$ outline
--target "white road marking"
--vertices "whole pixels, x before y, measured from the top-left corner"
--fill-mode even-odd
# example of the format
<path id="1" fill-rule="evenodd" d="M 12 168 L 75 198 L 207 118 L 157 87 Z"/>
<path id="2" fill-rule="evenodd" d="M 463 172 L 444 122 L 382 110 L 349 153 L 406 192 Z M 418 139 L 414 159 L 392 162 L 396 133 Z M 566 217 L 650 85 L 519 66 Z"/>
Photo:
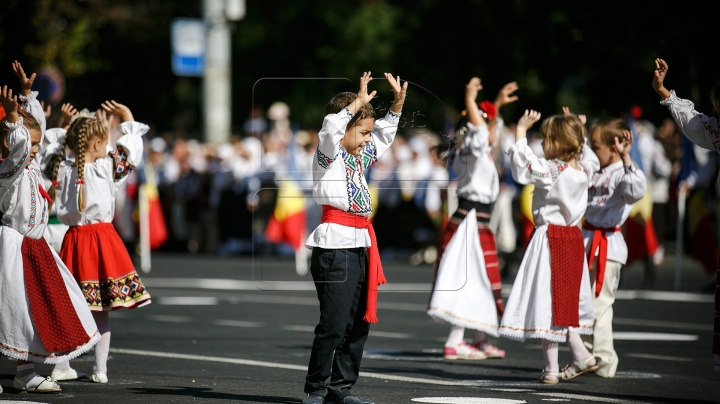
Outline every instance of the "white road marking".
<path id="1" fill-rule="evenodd" d="M 615 375 L 614 379 L 653 379 L 662 378 L 661 374 L 644 372 L 630 371 L 618 371 Z"/>
<path id="2" fill-rule="evenodd" d="M 222 357 L 205 356 L 166 352 L 138 350 L 132 349 L 114 348 L 110 347 L 110 352 L 120 354 L 177 359 L 212 362 L 228 363 L 241 365 L 292 370 L 307 372 L 307 365 L 297 365 L 251 360 Z M 360 377 L 363 377 L 386 380 L 434 385 L 475 387 L 498 386 L 537 386 L 537 382 L 506 382 L 494 380 L 442 380 L 411 377 L 371 372 L 360 372 Z"/>
<path id="3" fill-rule="evenodd" d="M 623 356 L 638 358 L 647 359 L 652 359 L 672 361 L 687 362 L 695 361 L 691 358 L 659 355 L 646 354 L 638 353 L 630 353 Z"/>
<path id="4" fill-rule="evenodd" d="M 626 332 L 613 332 L 613 340 L 640 341 L 695 341 L 700 338 L 696 335 L 678 334 L 660 333 L 627 332 Z"/>
<path id="5" fill-rule="evenodd" d="M 439 357 L 419 357 L 396 355 L 372 354 L 364 354 L 362 359 L 375 360 L 398 361 L 425 362 L 442 362 L 446 359 Z"/>
<path id="6" fill-rule="evenodd" d="M 543 401 L 560 402 L 566 402 L 571 401 L 570 399 L 554 398 L 544 398 Z"/>
<path id="7" fill-rule="evenodd" d="M 425 403 L 450 404 L 523 404 L 527 402 L 523 400 L 518 400 L 495 398 L 464 397 L 463 397 L 427 397 L 423 398 L 414 398 L 410 401 L 416 402 Z"/>
<path id="8" fill-rule="evenodd" d="M 16 400 L 8 401 L 4 401 L 3 399 L 2 403 L 5 404 L 46 404 L 41 402 L 23 401 L 14 401 Z"/>
<path id="9" fill-rule="evenodd" d="M 217 320 L 213 321 L 214 325 L 224 326 L 239 327 L 252 328 L 263 327 L 264 325 L 263 323 L 246 321 L 228 320 Z"/>
<path id="10" fill-rule="evenodd" d="M 659 301 L 672 302 L 696 302 L 709 303 L 714 302 L 714 295 L 684 292 L 664 291 L 627 290 L 618 290 L 616 293 L 616 300 L 631 300 L 638 299 Z"/>
<path id="11" fill-rule="evenodd" d="M 662 321 L 625 318 L 613 318 L 613 324 L 631 325 L 640 326 L 684 329 L 693 330 L 713 331 L 713 324 L 702 324 L 678 322 Z"/>
<path id="12" fill-rule="evenodd" d="M 180 296 L 176 297 L 159 297 L 158 300 L 160 305 L 186 305 L 197 306 L 218 305 L 220 300 L 215 297 L 191 296 L 182 297 L 184 296 Z"/>
<path id="13" fill-rule="evenodd" d="M 161 315 L 152 315 L 147 318 L 152 321 L 168 322 L 183 323 L 187 323 L 195 321 L 190 317 L 179 316 Z"/>
<path id="14" fill-rule="evenodd" d="M 643 403 L 643 401 L 638 401 L 623 399 L 624 400 L 603 397 L 583 395 L 579 394 L 557 393 L 533 393 L 536 395 L 552 397 L 571 399 L 601 402 L 617 404 L 638 403 Z"/>
<path id="15" fill-rule="evenodd" d="M 486 390 L 496 391 L 505 392 L 524 393 L 525 392 L 533 392 L 536 390 L 530 389 L 523 389 L 505 388 L 487 388 Z"/>
<path id="16" fill-rule="evenodd" d="M 315 327 L 310 326 L 296 325 L 290 325 L 281 327 L 285 330 L 292 331 L 311 332 L 315 333 Z"/>

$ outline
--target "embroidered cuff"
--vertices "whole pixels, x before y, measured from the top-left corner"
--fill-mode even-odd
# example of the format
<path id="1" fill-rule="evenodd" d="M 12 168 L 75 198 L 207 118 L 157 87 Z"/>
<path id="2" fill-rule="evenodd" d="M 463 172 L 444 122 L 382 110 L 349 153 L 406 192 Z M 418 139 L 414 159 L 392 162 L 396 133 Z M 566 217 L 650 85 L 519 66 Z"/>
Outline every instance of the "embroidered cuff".
<path id="1" fill-rule="evenodd" d="M 5 125 L 8 128 L 12 131 L 17 129 L 23 126 L 23 119 L 20 115 L 17 122 L 13 123 L 9 122 L 6 118 L 2 121 Z"/>
<path id="2" fill-rule="evenodd" d="M 340 110 L 339 116 L 340 114 L 342 118 L 352 119 L 354 116 L 354 114 L 350 111 L 348 107 L 345 107 L 341 112 Z"/>
<path id="3" fill-rule="evenodd" d="M 660 104 L 665 106 L 669 106 L 673 104 L 678 104 L 683 101 L 683 100 L 676 96 L 675 90 L 671 90 L 670 93 L 670 97 L 660 100 Z"/>
<path id="4" fill-rule="evenodd" d="M 635 173 L 637 170 L 637 168 L 635 164 L 634 163 L 628 166 L 624 166 L 625 172 L 628 173 L 628 172 Z"/>
<path id="5" fill-rule="evenodd" d="M 129 121 L 121 123 L 119 128 L 121 132 L 125 135 L 133 135 L 142 136 L 149 131 L 149 126 L 145 124 L 139 122 L 133 121 Z"/>
<path id="6" fill-rule="evenodd" d="M 395 123 L 399 121 L 401 114 L 394 113 L 394 112 L 389 109 L 386 115 L 386 119 L 391 122 Z"/>
<path id="7" fill-rule="evenodd" d="M 19 102 L 25 104 L 35 101 L 37 101 L 38 91 L 32 91 L 28 96 L 20 95 L 18 97 Z"/>

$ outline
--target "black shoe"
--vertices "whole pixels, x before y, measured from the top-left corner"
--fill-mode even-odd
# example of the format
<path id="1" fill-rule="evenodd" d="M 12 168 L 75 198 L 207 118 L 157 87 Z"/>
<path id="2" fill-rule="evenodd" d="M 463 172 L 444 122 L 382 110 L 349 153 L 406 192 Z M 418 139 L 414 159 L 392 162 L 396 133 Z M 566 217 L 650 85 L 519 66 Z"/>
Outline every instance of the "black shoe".
<path id="1" fill-rule="evenodd" d="M 302 400 L 302 404 L 323 404 L 324 402 L 324 398 L 323 396 L 313 395 L 308 395 Z"/>
<path id="2" fill-rule="evenodd" d="M 338 401 L 335 401 L 331 403 L 335 404 L 375 404 L 374 400 L 366 398 L 350 395 L 349 395 Z M 330 404 L 331 402 L 326 402 Z"/>

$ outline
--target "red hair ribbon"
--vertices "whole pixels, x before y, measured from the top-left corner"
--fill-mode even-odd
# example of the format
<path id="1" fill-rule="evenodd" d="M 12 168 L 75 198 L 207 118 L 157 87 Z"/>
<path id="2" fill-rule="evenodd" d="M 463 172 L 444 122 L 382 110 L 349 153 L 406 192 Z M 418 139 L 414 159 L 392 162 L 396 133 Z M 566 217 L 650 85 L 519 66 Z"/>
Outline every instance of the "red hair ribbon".
<path id="1" fill-rule="evenodd" d="M 51 182 L 53 186 L 57 187 L 59 186 L 59 182 L 56 180 L 51 180 Z"/>
<path id="2" fill-rule="evenodd" d="M 2 105 L 0 105 L 0 120 L 2 120 L 6 117 L 6 113 Z"/>
<path id="3" fill-rule="evenodd" d="M 497 109 L 496 109 L 494 104 L 488 101 L 484 101 L 479 104 L 479 108 L 487 115 L 487 119 L 489 120 L 493 120 L 497 115 Z"/>
<path id="4" fill-rule="evenodd" d="M 79 179 L 81 180 L 77 180 L 76 184 L 81 185 L 85 184 L 85 183 L 84 179 Z"/>

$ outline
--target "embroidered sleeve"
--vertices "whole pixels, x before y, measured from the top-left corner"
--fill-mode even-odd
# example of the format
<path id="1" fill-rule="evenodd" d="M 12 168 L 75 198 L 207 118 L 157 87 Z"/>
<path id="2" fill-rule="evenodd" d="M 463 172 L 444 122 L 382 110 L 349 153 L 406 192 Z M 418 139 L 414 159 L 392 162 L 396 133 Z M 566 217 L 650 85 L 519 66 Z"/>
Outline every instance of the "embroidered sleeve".
<path id="1" fill-rule="evenodd" d="M 39 160 L 41 171 L 46 172 L 48 165 L 52 165 L 56 157 L 62 155 L 62 145 L 64 141 L 66 130 L 61 128 L 52 128 L 45 131 L 39 152 L 34 159 Z"/>
<path id="2" fill-rule="evenodd" d="M 537 157 L 527 143 L 527 139 L 522 139 L 513 146 L 507 152 L 511 159 L 511 169 L 514 179 L 521 184 L 527 184 L 541 182 L 547 182 L 551 183 L 555 180 L 552 177 L 551 166 L 547 160 Z"/>
<path id="3" fill-rule="evenodd" d="M 21 108 L 25 109 L 39 124 L 42 132 L 44 133 L 46 129 L 46 123 L 44 111 L 41 104 L 37 99 L 38 93 L 37 91 L 33 91 L 30 95 L 26 96 L 21 95 L 17 97 Z"/>
<path id="4" fill-rule="evenodd" d="M 127 158 L 127 154 L 123 148 L 119 147 L 109 154 L 113 161 L 114 181 L 119 181 L 125 178 L 135 167 L 129 163 Z"/>
<path id="5" fill-rule="evenodd" d="M 12 183 L 21 174 L 27 165 L 31 146 L 30 135 L 27 129 L 23 124 L 22 117 L 15 123 L 11 123 L 4 119 L 1 124 L 5 125 L 10 129 L 6 136 L 9 154 L 0 164 L 0 185 L 5 186 Z"/>
<path id="6" fill-rule="evenodd" d="M 324 169 L 328 168 L 336 158 L 340 150 L 340 142 L 344 136 L 347 125 L 354 116 L 347 107 L 336 114 L 330 114 L 325 117 L 322 128 L 319 133 L 319 143 L 317 151 L 317 158 L 319 166 Z"/>
<path id="7" fill-rule="evenodd" d="M 641 199 L 645 194 L 647 186 L 647 181 L 644 173 L 633 164 L 632 165 L 624 167 L 624 172 L 620 179 L 620 181 L 614 192 L 619 193 L 626 204 L 633 204 Z"/>
<path id="8" fill-rule="evenodd" d="M 124 135 L 117 140 L 117 146 L 115 150 L 109 153 L 113 163 L 113 178 L 115 182 L 122 182 L 132 170 L 140 164 L 143 155 L 144 145 L 142 137 L 149 129 L 148 125 L 133 121 L 128 122 L 123 122 L 120 126 L 120 130 Z"/>
<path id="9" fill-rule="evenodd" d="M 659 102 L 668 108 L 675 121 L 684 135 L 694 143 L 703 148 L 720 152 L 720 129 L 716 118 L 705 115 L 695 110 L 694 105 L 691 101 L 677 97 L 673 90 L 670 97 Z"/>
<path id="10" fill-rule="evenodd" d="M 386 116 L 375 121 L 374 127 L 371 136 L 371 142 L 367 144 L 362 154 L 362 162 L 365 169 L 372 165 L 389 150 L 394 140 L 399 124 L 401 115 L 388 110 Z"/>

